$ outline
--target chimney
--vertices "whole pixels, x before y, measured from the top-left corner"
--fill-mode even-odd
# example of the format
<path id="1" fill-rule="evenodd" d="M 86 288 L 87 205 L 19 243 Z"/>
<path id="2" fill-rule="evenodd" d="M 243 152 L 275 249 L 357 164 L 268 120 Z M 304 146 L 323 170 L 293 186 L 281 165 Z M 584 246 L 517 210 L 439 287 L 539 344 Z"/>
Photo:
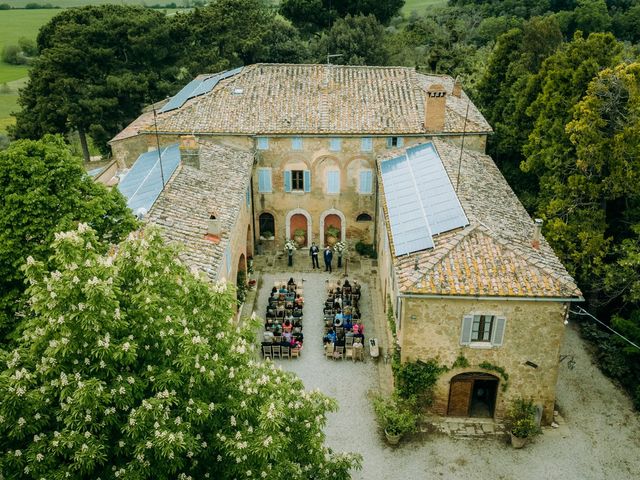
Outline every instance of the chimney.
<path id="1" fill-rule="evenodd" d="M 461 83 L 458 78 L 456 78 L 453 87 L 452 91 L 452 95 L 459 98 L 461 97 L 462 87 Z"/>
<path id="2" fill-rule="evenodd" d="M 432 84 L 426 92 L 425 111 L 425 120 L 424 125 L 426 131 L 440 132 L 444 131 L 446 99 L 446 90 L 441 84 Z"/>
<path id="3" fill-rule="evenodd" d="M 212 212 L 209 217 L 207 229 L 207 235 L 218 237 L 221 235 L 221 230 L 220 221 L 215 212 Z"/>
<path id="4" fill-rule="evenodd" d="M 543 223 L 543 220 L 538 218 L 539 219 L 535 219 L 534 224 L 534 229 L 531 243 L 533 248 L 537 250 L 539 250 L 540 247 L 541 231 Z"/>
<path id="5" fill-rule="evenodd" d="M 190 166 L 196 168 L 200 169 L 199 154 L 199 147 L 195 135 L 185 135 L 180 137 L 180 151 L 181 159 L 184 165 Z"/>

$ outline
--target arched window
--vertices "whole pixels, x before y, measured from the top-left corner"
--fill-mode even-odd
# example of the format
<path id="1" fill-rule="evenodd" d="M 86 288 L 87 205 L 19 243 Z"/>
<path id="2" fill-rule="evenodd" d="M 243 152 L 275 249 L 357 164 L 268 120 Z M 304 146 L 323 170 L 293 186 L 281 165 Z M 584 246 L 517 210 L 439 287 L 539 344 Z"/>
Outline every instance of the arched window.
<path id="1" fill-rule="evenodd" d="M 372 221 L 372 217 L 368 214 L 366 213 L 362 213 L 358 215 L 356 219 L 357 222 L 367 222 Z"/>
<path id="2" fill-rule="evenodd" d="M 275 225 L 274 216 L 269 213 L 265 212 L 259 215 L 259 236 L 266 238 L 273 238 L 275 233 Z"/>

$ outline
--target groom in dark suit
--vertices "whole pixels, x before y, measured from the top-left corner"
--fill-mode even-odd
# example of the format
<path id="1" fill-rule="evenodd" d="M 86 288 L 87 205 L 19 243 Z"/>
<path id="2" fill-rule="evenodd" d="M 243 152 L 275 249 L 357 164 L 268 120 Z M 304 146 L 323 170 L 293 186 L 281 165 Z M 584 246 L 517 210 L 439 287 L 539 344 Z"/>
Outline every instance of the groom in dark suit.
<path id="1" fill-rule="evenodd" d="M 311 247 L 310 250 L 310 255 L 312 259 L 312 265 L 313 269 L 318 268 L 319 270 L 319 263 L 318 259 L 319 253 L 319 249 L 317 245 L 313 242 Z"/>
<path id="2" fill-rule="evenodd" d="M 332 266 L 331 266 L 333 255 L 331 248 L 327 245 L 324 251 L 324 253 L 325 271 L 332 272 Z"/>

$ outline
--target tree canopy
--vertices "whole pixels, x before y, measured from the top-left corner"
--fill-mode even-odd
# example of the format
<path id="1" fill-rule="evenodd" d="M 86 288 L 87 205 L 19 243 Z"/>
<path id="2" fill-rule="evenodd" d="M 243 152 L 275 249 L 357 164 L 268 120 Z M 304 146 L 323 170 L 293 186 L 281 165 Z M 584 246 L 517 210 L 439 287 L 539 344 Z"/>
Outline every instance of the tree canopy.
<path id="1" fill-rule="evenodd" d="M 116 242 L 135 228 L 136 222 L 119 191 L 115 189 L 109 191 L 103 186 L 94 182 L 86 173 L 80 160 L 72 156 L 61 137 L 45 136 L 41 141 L 24 140 L 12 142 L 8 148 L 0 152 L 0 291 L 4 293 L 0 298 L 0 335 L 3 337 L 10 332 L 15 324 L 14 312 L 18 309 L 20 295 L 25 289 L 24 274 L 20 269 L 29 255 L 40 261 L 46 261 L 52 251 L 50 246 L 55 233 L 73 228 L 79 222 L 86 222 L 92 226 L 101 240 Z"/>
<path id="2" fill-rule="evenodd" d="M 20 93 L 19 103 L 23 109 L 16 115 L 15 137 L 37 139 L 45 133 L 65 133 L 76 129 L 80 134 L 85 160 L 89 159 L 86 137 L 89 133 L 102 148 L 106 147 L 106 141 L 136 118 L 143 106 L 164 96 L 172 90 L 178 70 L 177 64 L 181 49 L 174 46 L 181 43 L 179 33 L 165 14 L 151 9 L 116 5 L 102 5 L 63 10 L 43 26 L 38 36 L 39 56 L 30 72 L 28 84 Z"/>
<path id="3" fill-rule="evenodd" d="M 49 266 L 30 257 L 25 268 L 29 299 L 24 334 L 14 350 L 3 353 L 0 383 L 0 470 L 11 478 L 119 478 L 152 479 L 233 478 L 347 479 L 350 468 L 358 465 L 358 458 L 348 454 L 335 454 L 323 446 L 326 414 L 336 408 L 336 403 L 317 391 L 307 392 L 298 378 L 271 363 L 254 361 L 255 326 L 252 321 L 242 330 L 233 321 L 235 294 L 225 283 L 214 284 L 192 272 L 179 260 L 175 249 L 164 246 L 158 231 L 139 232 L 105 254 L 100 253 L 98 236 L 84 223 L 75 230 L 56 234 Z"/>

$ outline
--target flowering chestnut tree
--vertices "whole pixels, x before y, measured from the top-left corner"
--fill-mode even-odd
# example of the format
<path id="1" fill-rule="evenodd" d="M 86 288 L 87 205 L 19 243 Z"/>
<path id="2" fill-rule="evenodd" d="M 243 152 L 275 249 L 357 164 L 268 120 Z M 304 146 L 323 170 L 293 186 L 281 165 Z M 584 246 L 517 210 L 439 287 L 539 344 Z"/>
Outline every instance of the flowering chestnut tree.
<path id="1" fill-rule="evenodd" d="M 326 414 L 337 405 L 318 391 L 306 392 L 299 378 L 276 367 L 270 362 L 257 362 L 253 344 L 255 324 L 239 329 L 232 319 L 235 299 L 234 292 L 223 283 L 212 284 L 190 271 L 178 259 L 176 250 L 164 245 L 156 229 L 134 234 L 106 255 L 98 252 L 95 232 L 82 223 L 75 231 L 56 234 L 48 272 L 43 264 L 29 258 L 25 267 L 29 305 L 24 332 L 13 351 L 3 352 L 0 380 L 0 470 L 7 478 L 86 479 L 230 479 L 234 478 L 345 479 L 361 460 L 355 455 L 334 453 L 323 445 Z"/>

